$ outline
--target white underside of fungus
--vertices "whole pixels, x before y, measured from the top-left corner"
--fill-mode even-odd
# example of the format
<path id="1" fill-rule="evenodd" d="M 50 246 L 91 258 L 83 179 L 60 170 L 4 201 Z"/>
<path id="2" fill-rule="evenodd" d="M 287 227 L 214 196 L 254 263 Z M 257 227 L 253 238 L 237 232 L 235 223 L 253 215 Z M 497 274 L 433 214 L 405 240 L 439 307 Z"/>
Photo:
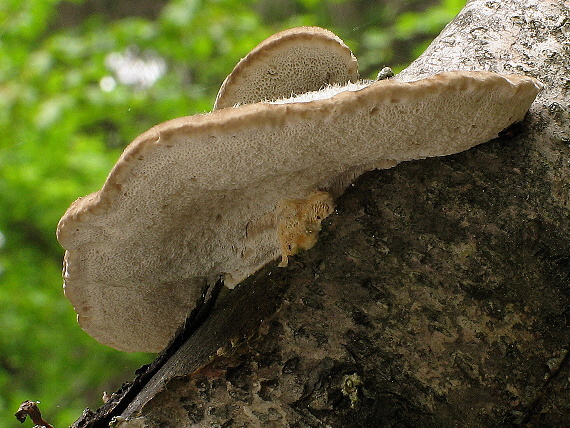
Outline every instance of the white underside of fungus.
<path id="1" fill-rule="evenodd" d="M 285 264 L 288 253 L 283 255 L 284 221 L 309 222 L 296 207 L 323 198 L 323 217 L 330 212 L 328 194 L 335 196 L 362 172 L 378 167 L 389 167 L 403 161 L 457 153 L 496 137 L 501 130 L 523 119 L 540 86 L 533 78 L 515 75 L 503 76 L 487 72 L 451 72 L 410 83 L 385 80 L 365 84 L 358 90 L 335 89 L 323 99 L 287 101 L 276 104 L 262 102 L 216 110 L 208 114 L 183 117 L 157 125 L 138 137 L 126 148 L 101 190 L 74 202 L 58 224 L 58 239 L 66 250 L 64 274 L 65 293 L 77 311 L 79 324 L 98 341 L 125 351 L 161 351 L 192 308 L 203 285 L 222 276 L 230 288 L 282 254 Z"/>

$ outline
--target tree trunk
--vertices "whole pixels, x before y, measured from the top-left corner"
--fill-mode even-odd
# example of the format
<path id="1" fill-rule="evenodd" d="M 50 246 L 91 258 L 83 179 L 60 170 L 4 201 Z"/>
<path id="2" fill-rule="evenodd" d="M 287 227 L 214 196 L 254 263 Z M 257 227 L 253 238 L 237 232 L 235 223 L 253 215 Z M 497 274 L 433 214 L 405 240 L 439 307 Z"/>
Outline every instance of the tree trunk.
<path id="1" fill-rule="evenodd" d="M 122 413 L 126 427 L 442 427 L 570 426 L 570 220 L 570 4 L 562 0 L 472 0 L 422 55 L 396 78 L 411 80 L 449 70 L 488 70 L 503 73 L 521 73 L 538 78 L 546 85 L 524 122 L 495 140 L 458 155 L 404 163 L 392 169 L 365 173 L 337 202 L 337 211 L 326 220 L 319 242 L 312 250 L 293 258 L 288 268 L 277 268 L 274 262 L 226 295 L 207 319 L 138 392 L 131 388 L 105 416 Z M 98 426 L 84 418 L 74 426 Z"/>

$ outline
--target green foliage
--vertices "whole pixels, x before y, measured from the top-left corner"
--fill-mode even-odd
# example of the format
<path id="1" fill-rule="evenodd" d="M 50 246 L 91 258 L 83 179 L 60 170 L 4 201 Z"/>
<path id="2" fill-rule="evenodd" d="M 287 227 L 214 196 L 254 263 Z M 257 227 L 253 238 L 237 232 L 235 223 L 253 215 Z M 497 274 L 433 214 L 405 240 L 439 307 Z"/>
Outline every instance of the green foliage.
<path id="1" fill-rule="evenodd" d="M 54 236 L 58 219 L 74 199 L 99 189 L 121 151 L 133 138 L 155 124 L 179 116 L 209 111 L 221 82 L 238 60 L 262 39 L 279 30 L 299 25 L 318 25 L 330 28 L 347 41 L 359 58 L 364 77 L 373 77 L 385 64 L 401 69 L 463 6 L 464 0 L 442 0 L 424 8 L 418 1 L 392 2 L 329 0 L 171 0 L 155 21 L 136 17 L 114 20 L 99 16 L 87 16 L 80 24 L 66 28 L 53 28 L 60 0 L 4 0 L 0 5 L 0 136 L 0 266 L 0 323 L 3 333 L 0 337 L 0 426 L 14 426 L 13 414 L 22 400 L 40 400 L 44 417 L 56 426 L 68 426 L 86 406 L 99 407 L 102 390 L 112 391 L 132 376 L 133 369 L 152 359 L 152 355 L 122 353 L 96 343 L 77 326 L 73 310 L 62 294 L 60 269 L 63 253 Z M 127 58 L 146 62 L 165 72 L 154 82 L 122 83 L 111 62 Z"/>

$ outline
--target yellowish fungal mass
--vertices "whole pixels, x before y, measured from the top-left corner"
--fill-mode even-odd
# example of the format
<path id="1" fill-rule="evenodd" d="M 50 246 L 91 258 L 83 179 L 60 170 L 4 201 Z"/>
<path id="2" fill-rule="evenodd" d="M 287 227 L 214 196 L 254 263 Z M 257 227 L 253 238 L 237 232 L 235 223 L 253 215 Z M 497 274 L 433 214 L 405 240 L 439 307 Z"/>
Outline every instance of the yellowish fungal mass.
<path id="1" fill-rule="evenodd" d="M 278 221 L 277 230 L 281 251 L 281 261 L 279 266 L 283 267 L 288 265 L 288 257 L 296 254 L 300 251 L 312 248 L 318 240 L 318 235 L 321 229 L 321 222 L 333 212 L 334 208 L 333 198 L 329 193 L 322 191 L 318 191 L 311 194 L 305 199 L 294 199 L 282 200 L 279 204 L 277 209 L 278 215 Z"/>

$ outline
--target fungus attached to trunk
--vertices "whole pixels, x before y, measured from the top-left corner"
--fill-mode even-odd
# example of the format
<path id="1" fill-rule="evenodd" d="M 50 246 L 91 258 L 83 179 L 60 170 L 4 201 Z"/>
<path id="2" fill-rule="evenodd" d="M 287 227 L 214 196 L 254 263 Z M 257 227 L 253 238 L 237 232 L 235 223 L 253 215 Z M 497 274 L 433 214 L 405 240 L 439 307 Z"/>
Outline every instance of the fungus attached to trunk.
<path id="1" fill-rule="evenodd" d="M 260 102 L 213 111 L 209 114 L 178 118 L 158 125 L 139 136 L 124 151 L 101 190 L 74 202 L 58 224 L 58 239 L 66 251 L 64 266 L 65 292 L 77 311 L 79 324 L 98 341 L 125 351 L 161 351 L 189 312 L 204 286 L 222 276 L 230 288 L 281 254 L 283 265 L 296 250 L 309 248 L 316 240 L 321 220 L 332 211 L 332 200 L 356 175 L 376 167 L 389 167 L 403 161 L 456 153 L 492 139 L 503 129 L 522 119 L 540 89 L 536 79 L 515 75 L 503 76 L 488 72 L 450 72 L 409 83 L 386 80 L 326 89 L 301 100 L 284 100 L 276 103 Z M 319 33 L 310 28 L 304 35 L 309 38 Z M 305 62 L 308 68 L 322 63 Z"/>
<path id="2" fill-rule="evenodd" d="M 262 42 L 237 64 L 232 72 L 224 81 L 217 96 L 214 108 L 217 109 L 281 98 L 288 98 L 295 95 L 318 90 L 328 85 L 355 82 L 358 78 L 358 67 L 356 58 L 340 38 L 330 31 L 317 27 L 300 27 L 279 32 Z"/>

